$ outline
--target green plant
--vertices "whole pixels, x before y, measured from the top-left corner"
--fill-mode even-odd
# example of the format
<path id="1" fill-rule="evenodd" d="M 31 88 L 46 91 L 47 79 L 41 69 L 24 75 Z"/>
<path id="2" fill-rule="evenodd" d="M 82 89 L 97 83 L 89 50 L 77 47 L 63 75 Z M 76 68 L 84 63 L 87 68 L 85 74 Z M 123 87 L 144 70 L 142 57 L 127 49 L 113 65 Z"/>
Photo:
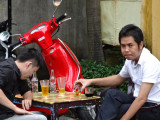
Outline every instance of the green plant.
<path id="1" fill-rule="evenodd" d="M 122 67 L 124 62 L 121 62 L 123 63 L 118 65 L 112 66 L 108 65 L 106 62 L 102 62 L 98 63 L 95 61 L 86 60 L 82 59 L 80 62 L 82 69 L 82 73 L 83 77 L 87 79 L 94 78 L 99 78 L 106 77 L 112 75 L 118 74 L 120 71 Z M 126 93 L 127 92 L 127 88 L 128 84 L 126 81 L 124 84 L 118 87 L 121 91 Z M 102 87 L 92 86 L 98 88 L 104 88 Z"/>
<path id="2" fill-rule="evenodd" d="M 120 86 L 118 86 L 118 89 L 123 92 L 126 93 L 127 93 L 128 89 L 128 80 L 126 81 Z"/>

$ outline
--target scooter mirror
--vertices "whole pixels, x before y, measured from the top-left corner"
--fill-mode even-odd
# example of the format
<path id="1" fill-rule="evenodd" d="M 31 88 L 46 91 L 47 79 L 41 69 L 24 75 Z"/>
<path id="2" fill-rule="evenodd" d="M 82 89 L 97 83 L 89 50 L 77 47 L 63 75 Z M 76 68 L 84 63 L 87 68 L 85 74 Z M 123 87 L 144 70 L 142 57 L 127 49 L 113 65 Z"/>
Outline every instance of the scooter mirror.
<path id="1" fill-rule="evenodd" d="M 61 4 L 62 0 L 53 0 L 53 5 L 55 6 L 59 6 Z"/>
<path id="2" fill-rule="evenodd" d="M 0 35 L 0 39 L 1 41 L 5 41 L 9 39 L 10 35 L 8 31 L 3 31 L 5 32 L 1 32 Z"/>

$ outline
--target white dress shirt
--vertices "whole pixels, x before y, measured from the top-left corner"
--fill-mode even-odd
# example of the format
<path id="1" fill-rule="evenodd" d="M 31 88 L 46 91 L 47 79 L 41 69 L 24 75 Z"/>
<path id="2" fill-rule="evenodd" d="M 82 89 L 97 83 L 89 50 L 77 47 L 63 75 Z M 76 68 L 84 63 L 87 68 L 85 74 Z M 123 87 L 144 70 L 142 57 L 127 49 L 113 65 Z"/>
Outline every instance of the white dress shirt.
<path id="1" fill-rule="evenodd" d="M 158 59 L 154 56 L 152 55 L 148 49 L 144 48 L 143 49 L 138 62 L 135 66 L 135 61 L 131 60 L 126 60 L 124 65 L 121 71 L 120 72 L 120 76 L 126 78 L 131 78 L 134 84 L 134 97 L 137 97 L 139 93 L 140 88 L 142 84 L 142 82 L 148 83 L 152 83 L 154 84 L 149 94 L 148 98 L 148 102 L 158 103 L 159 105 L 160 101 L 160 63 Z"/>

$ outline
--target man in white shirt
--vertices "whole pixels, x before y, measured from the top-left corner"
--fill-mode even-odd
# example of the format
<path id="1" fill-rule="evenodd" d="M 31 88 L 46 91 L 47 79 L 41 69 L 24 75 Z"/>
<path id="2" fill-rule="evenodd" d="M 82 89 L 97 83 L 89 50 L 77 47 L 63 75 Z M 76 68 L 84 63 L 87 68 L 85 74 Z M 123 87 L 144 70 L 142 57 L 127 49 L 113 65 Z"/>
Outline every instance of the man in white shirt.
<path id="1" fill-rule="evenodd" d="M 135 88 L 133 96 L 130 96 L 119 91 L 114 89 L 111 89 L 106 92 L 103 104 L 102 104 L 96 117 L 96 120 L 128 120 L 133 119 L 134 116 L 139 109 L 143 106 L 149 106 L 153 105 L 158 104 L 160 103 L 160 64 L 159 60 L 150 53 L 149 50 L 144 47 L 143 38 L 143 34 L 141 30 L 141 29 L 134 25 L 130 24 L 122 28 L 119 34 L 119 40 L 121 48 L 121 51 L 123 55 L 126 59 L 125 63 L 122 69 L 119 74 L 103 78 L 89 79 L 80 79 L 74 84 L 81 84 L 82 86 L 82 90 L 86 87 L 90 85 L 106 86 L 110 86 L 111 87 L 120 85 L 130 78 L 134 84 Z M 147 112 L 143 112 L 140 116 L 140 120 L 160 120 L 160 109 L 155 109 L 157 110 Z"/>

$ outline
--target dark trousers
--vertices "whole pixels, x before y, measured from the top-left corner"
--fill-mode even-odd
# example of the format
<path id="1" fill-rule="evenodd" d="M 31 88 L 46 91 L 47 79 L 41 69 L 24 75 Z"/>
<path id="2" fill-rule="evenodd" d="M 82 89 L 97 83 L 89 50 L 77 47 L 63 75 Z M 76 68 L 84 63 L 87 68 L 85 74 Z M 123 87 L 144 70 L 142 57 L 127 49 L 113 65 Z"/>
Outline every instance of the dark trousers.
<path id="1" fill-rule="evenodd" d="M 120 120 L 121 117 L 125 114 L 132 103 L 135 99 L 133 96 L 130 96 L 115 89 L 109 89 L 106 93 L 105 95 L 104 102 L 103 102 L 101 107 L 99 108 L 98 113 L 96 117 L 96 120 Z M 144 112 L 140 114 L 140 120 L 160 120 L 160 109 L 155 109 L 155 110 Z M 150 103 L 146 102 L 144 106 L 148 106 L 155 105 L 154 103 Z M 133 118 L 130 120 L 134 120 L 134 116 Z"/>

